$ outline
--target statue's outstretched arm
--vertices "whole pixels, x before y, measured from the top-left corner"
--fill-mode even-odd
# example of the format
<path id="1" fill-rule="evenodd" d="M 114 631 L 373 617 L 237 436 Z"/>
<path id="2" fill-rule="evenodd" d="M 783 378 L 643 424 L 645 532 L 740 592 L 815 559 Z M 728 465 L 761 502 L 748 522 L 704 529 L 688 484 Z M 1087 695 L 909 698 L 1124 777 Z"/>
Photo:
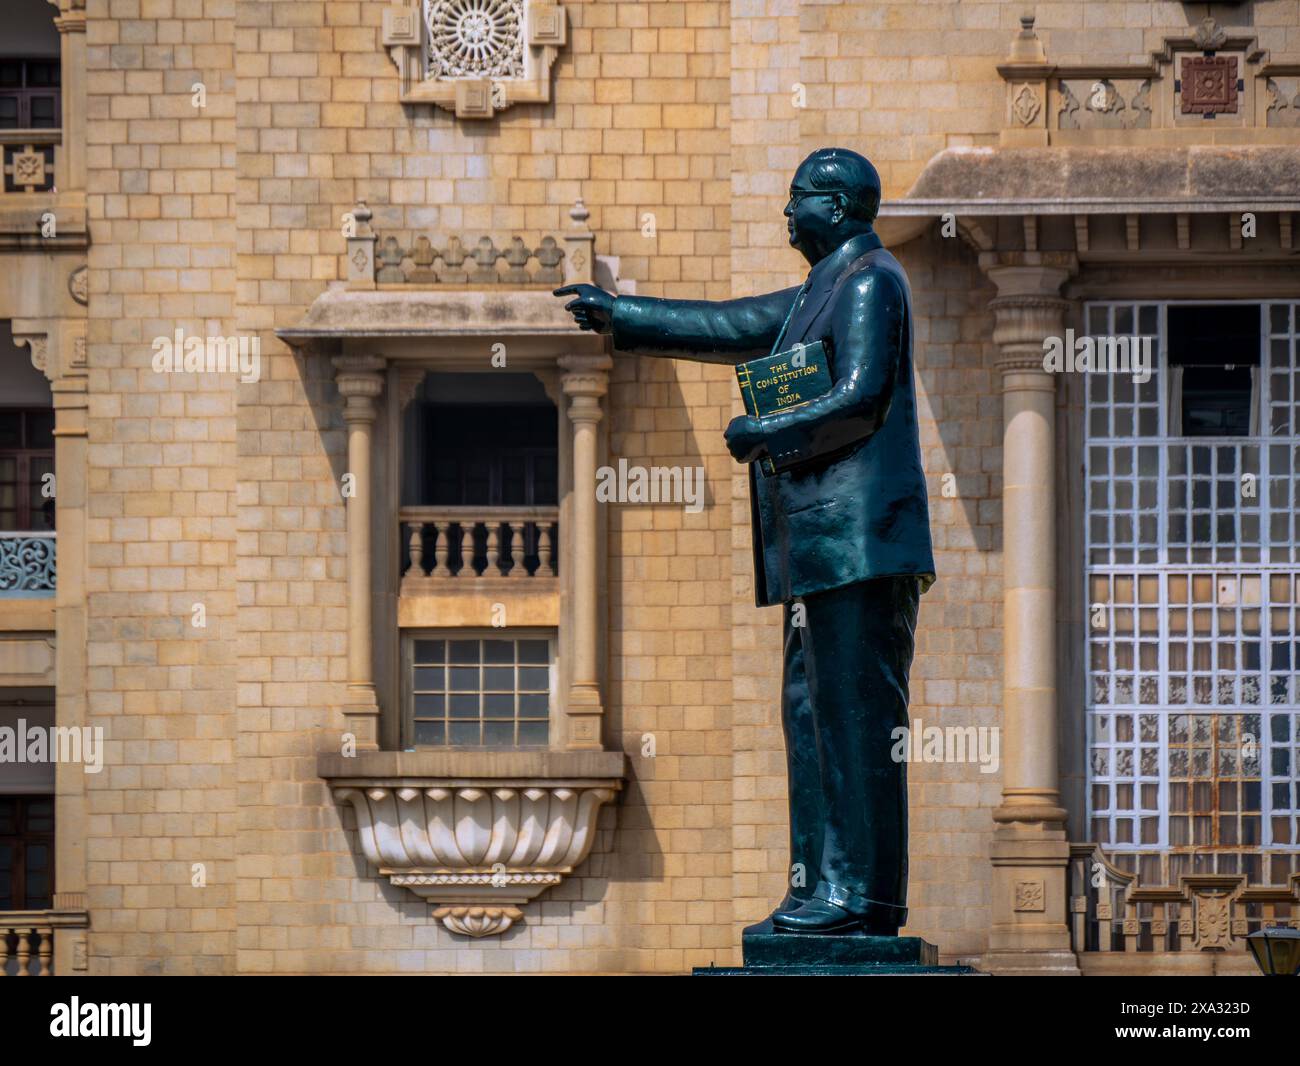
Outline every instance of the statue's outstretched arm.
<path id="1" fill-rule="evenodd" d="M 699 301 L 620 296 L 615 300 L 612 318 L 612 334 L 615 349 L 651 355 L 678 357 L 713 363 L 734 364 L 768 354 L 799 291 L 797 287 L 759 296 L 721 301 Z"/>

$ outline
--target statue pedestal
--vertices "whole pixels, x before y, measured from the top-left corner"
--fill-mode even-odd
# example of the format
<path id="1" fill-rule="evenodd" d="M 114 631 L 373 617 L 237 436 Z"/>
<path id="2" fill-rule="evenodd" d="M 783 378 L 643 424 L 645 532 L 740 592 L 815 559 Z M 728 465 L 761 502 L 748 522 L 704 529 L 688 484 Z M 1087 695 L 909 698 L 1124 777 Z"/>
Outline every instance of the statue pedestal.
<path id="1" fill-rule="evenodd" d="M 920 938 L 849 934 L 827 935 L 775 931 L 768 919 L 745 930 L 742 937 L 743 967 L 696 967 L 692 973 L 697 976 L 772 976 L 975 975 L 976 971 L 966 966 L 939 966 L 937 946 Z"/>

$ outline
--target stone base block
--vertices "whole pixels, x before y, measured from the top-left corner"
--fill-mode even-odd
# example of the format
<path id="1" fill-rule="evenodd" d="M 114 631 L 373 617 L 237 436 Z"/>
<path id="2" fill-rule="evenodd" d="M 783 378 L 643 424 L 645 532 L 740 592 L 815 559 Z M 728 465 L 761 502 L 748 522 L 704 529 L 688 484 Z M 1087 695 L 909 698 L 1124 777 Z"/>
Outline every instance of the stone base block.
<path id="1" fill-rule="evenodd" d="M 874 936 L 860 933 L 831 935 L 780 932 L 768 920 L 745 929 L 742 938 L 743 967 L 698 967 L 692 972 L 697 976 L 772 976 L 943 975 L 973 975 L 976 971 L 966 966 L 939 966 L 937 946 L 917 937 Z"/>

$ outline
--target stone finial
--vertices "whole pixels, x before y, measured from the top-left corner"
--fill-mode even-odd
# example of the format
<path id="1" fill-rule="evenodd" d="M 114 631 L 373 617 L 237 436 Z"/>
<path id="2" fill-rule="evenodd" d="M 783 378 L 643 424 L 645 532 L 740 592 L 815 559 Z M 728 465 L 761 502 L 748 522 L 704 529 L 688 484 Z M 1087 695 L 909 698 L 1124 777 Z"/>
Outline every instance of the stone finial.
<path id="1" fill-rule="evenodd" d="M 1019 19 L 1021 29 L 1013 38 L 1008 62 L 1020 64 L 1042 64 L 1047 61 L 1041 41 L 1035 31 L 1035 14 L 1030 11 L 1021 15 Z"/>
<path id="2" fill-rule="evenodd" d="M 375 286 L 375 235 L 370 225 L 373 213 L 364 200 L 358 200 L 353 210 L 344 216 L 344 232 L 346 241 L 347 277 L 348 288 L 372 290 Z"/>
<path id="3" fill-rule="evenodd" d="M 586 224 L 591 213 L 580 196 L 569 211 L 571 224 L 565 233 L 564 280 L 566 284 L 593 283 L 594 242 L 595 237 Z"/>
<path id="4" fill-rule="evenodd" d="M 355 235 L 364 237 L 373 235 L 370 226 L 373 216 L 373 212 L 368 206 L 364 199 L 358 199 L 351 213 L 356 226 Z"/>

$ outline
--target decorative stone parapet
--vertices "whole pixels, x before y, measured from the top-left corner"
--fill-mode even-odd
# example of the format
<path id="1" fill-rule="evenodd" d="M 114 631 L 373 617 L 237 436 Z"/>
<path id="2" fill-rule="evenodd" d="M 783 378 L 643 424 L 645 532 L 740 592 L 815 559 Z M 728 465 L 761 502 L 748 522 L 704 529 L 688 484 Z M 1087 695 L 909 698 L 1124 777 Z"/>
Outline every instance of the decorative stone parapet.
<path id="1" fill-rule="evenodd" d="M 1207 15 L 1189 34 L 1164 37 L 1161 47 L 1139 62 L 1110 63 L 1094 59 L 1064 64 L 1051 60 L 1035 29 L 1033 14 L 1022 16 L 1007 59 L 997 68 L 1005 83 L 1006 112 L 1000 142 L 1004 145 L 1196 144 L 1206 139 L 1206 118 L 1213 121 L 1216 133 L 1228 127 L 1257 129 L 1257 143 L 1291 143 L 1282 129 L 1300 125 L 1300 65 L 1284 57 L 1272 58 L 1247 28 L 1229 30 Z"/>
<path id="2" fill-rule="evenodd" d="M 392 234 L 379 238 L 376 249 L 377 269 L 375 280 L 380 284 L 499 285 L 523 286 L 530 285 L 557 286 L 565 279 L 561 266 L 566 251 L 552 235 L 543 236 L 534 248 L 529 247 L 517 235 L 502 249 L 491 236 L 484 236 L 467 246 L 460 236 L 450 236 L 444 245 L 435 245 L 427 235 L 418 235 L 411 241 L 400 241 Z M 503 261 L 505 265 L 503 270 L 497 265 Z"/>
<path id="3" fill-rule="evenodd" d="M 541 288 L 549 290 L 560 284 L 592 282 L 594 235 L 587 224 L 591 212 L 579 198 L 568 211 L 569 222 L 561 238 L 545 234 L 531 247 L 517 234 L 501 244 L 493 236 L 432 238 L 420 233 L 378 235 L 371 225 L 375 212 L 362 200 L 345 216 L 348 245 L 346 271 L 347 286 L 354 289 L 373 289 L 378 285 L 450 286 L 468 288 Z"/>
<path id="4" fill-rule="evenodd" d="M 523 917 L 522 907 L 570 874 L 586 859 L 594 841 L 599 811 L 622 788 L 625 758 L 622 752 L 439 751 L 363 752 L 353 757 L 320 755 L 318 772 L 330 782 L 335 798 L 352 806 L 361 851 L 381 876 L 431 902 L 434 917 L 452 932 L 473 937 L 502 934 Z"/>

